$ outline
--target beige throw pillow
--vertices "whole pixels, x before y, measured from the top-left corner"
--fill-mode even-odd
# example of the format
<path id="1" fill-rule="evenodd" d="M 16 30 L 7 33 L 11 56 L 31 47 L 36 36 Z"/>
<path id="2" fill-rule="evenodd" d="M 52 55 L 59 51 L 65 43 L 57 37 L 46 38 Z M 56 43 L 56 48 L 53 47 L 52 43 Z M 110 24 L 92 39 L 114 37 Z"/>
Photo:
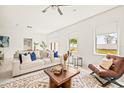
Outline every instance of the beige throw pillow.
<path id="1" fill-rule="evenodd" d="M 111 59 L 106 59 L 104 58 L 102 62 L 100 64 L 101 67 L 107 70 L 112 66 L 113 62 L 113 60 Z"/>
<path id="2" fill-rule="evenodd" d="M 40 59 L 41 57 L 40 51 L 36 50 L 38 51 L 35 51 L 36 57 L 36 59 Z"/>

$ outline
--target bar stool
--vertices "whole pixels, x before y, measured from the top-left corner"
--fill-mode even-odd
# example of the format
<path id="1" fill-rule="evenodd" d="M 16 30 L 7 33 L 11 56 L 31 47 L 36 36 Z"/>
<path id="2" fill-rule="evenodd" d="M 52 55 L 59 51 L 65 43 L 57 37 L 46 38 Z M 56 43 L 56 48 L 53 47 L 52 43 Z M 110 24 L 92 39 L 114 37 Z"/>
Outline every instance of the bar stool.
<path id="1" fill-rule="evenodd" d="M 74 66 L 78 66 L 76 65 L 77 63 L 77 57 L 74 57 L 73 55 L 72 61 Z"/>
<path id="2" fill-rule="evenodd" d="M 81 57 L 73 57 L 73 60 L 74 66 L 78 66 L 76 67 L 81 66 L 82 67 L 83 62 L 83 58 Z"/>
<path id="3" fill-rule="evenodd" d="M 77 66 L 81 66 L 82 67 L 83 62 L 83 58 L 81 57 L 77 57 Z"/>

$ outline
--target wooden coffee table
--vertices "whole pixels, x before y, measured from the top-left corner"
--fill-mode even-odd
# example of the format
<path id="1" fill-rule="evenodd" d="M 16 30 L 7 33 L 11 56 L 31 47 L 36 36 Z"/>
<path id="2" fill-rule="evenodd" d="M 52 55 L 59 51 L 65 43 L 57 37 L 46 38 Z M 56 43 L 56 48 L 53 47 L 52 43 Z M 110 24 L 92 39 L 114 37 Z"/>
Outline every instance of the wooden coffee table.
<path id="1" fill-rule="evenodd" d="M 49 82 L 50 86 L 49 84 L 50 88 L 56 88 L 60 87 L 65 88 L 71 88 L 71 81 L 72 77 L 73 77 L 78 74 L 80 73 L 80 71 L 72 67 L 68 67 L 66 72 L 65 70 L 64 72 L 64 69 L 60 75 L 56 75 L 52 72 L 51 68 L 48 68 L 43 71 L 50 77 L 50 84 Z"/>

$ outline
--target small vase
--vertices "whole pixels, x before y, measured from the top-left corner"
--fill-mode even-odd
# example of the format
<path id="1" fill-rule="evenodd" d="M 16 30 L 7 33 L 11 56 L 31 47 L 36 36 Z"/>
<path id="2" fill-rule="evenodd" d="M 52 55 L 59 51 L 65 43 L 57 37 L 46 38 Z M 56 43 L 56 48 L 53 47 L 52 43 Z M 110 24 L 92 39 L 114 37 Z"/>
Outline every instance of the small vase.
<path id="1" fill-rule="evenodd" d="M 68 70 L 67 69 L 66 61 L 64 61 L 63 68 L 64 71 Z"/>
<path id="2" fill-rule="evenodd" d="M 66 54 L 68 53 L 64 54 L 63 59 L 64 57 L 64 61 L 63 68 L 66 72 L 67 68 L 67 62 L 68 54 Z"/>

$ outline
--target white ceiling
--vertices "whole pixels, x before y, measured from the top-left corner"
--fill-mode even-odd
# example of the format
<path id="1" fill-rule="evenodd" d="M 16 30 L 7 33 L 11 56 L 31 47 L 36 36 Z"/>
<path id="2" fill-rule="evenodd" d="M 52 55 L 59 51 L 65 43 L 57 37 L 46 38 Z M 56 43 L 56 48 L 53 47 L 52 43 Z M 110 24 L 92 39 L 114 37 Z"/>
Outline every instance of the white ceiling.
<path id="1" fill-rule="evenodd" d="M 32 31 L 34 32 L 46 34 L 58 30 L 56 29 L 60 29 L 66 26 L 70 25 L 79 21 L 83 19 L 85 19 L 89 17 L 97 14 L 101 12 L 105 11 L 114 7 L 116 7 L 117 6 L 107 5 L 84 5 L 78 6 L 80 5 L 61 6 L 60 9 L 62 10 L 63 14 L 64 15 L 59 15 L 59 14 L 56 9 L 51 9 L 50 7 L 46 13 L 42 13 L 42 10 L 48 6 L 38 5 L 28 5 L 24 6 L 20 5 L 12 6 L 12 5 L 10 6 L 0 6 L 0 27 L 13 27 L 18 26 L 24 28 L 26 28 L 28 26 L 32 26 Z"/>

